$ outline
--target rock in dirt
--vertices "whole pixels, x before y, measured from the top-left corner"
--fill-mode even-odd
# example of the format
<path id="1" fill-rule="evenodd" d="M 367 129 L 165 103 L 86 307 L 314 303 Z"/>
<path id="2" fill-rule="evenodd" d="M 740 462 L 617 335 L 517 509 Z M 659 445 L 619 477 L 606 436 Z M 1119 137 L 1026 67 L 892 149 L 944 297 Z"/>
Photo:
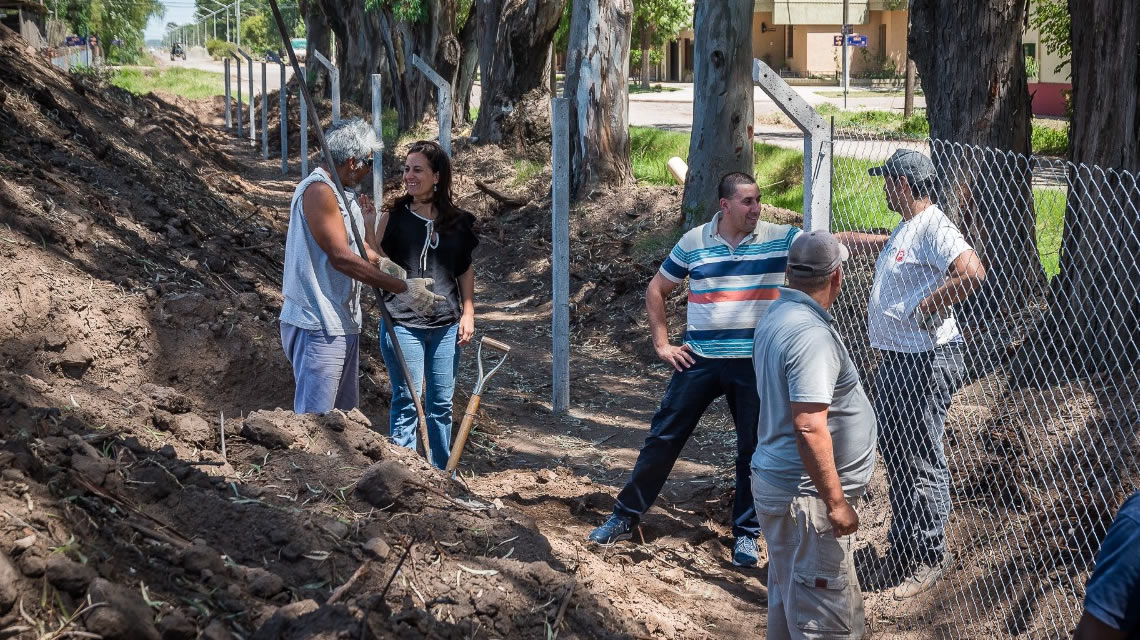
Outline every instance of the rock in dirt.
<path id="1" fill-rule="evenodd" d="M 372 422 L 358 408 L 354 408 L 348 412 L 347 416 L 350 421 L 358 423 L 362 426 L 370 429 L 372 426 Z"/>
<path id="2" fill-rule="evenodd" d="M 400 460 L 383 460 L 368 468 L 353 491 L 368 503 L 378 508 L 386 508 L 394 504 L 405 510 L 418 511 L 418 507 L 422 502 L 422 491 L 417 473 L 410 469 Z"/>
<path id="3" fill-rule="evenodd" d="M 194 413 L 186 413 L 175 415 L 163 410 L 157 410 L 153 417 L 154 424 L 157 429 L 171 432 L 177 436 L 183 441 L 188 442 L 200 447 L 212 447 L 214 440 L 214 430 L 208 422 Z"/>
<path id="4" fill-rule="evenodd" d="M 224 569 L 224 564 L 219 554 L 211 547 L 201 544 L 194 544 L 181 552 L 182 566 L 188 572 L 199 574 L 205 571 L 210 571 L 215 574 L 221 573 Z"/>
<path id="5" fill-rule="evenodd" d="M 105 640 L 159 640 L 160 636 L 154 624 L 152 611 L 139 594 L 122 586 L 110 582 L 102 578 L 96 578 L 91 583 L 88 595 L 92 603 L 104 603 L 104 606 L 93 607 L 84 615 L 84 623 L 88 631 L 98 634 Z"/>
<path id="6" fill-rule="evenodd" d="M 201 640 L 234 640 L 234 636 L 225 623 L 220 620 L 215 619 L 208 624 L 201 635 Z"/>
<path id="7" fill-rule="evenodd" d="M 370 539 L 363 544 L 363 548 L 364 552 L 374 558 L 381 560 L 385 560 L 390 555 L 390 548 L 386 541 L 378 537 Z"/>
<path id="8" fill-rule="evenodd" d="M 70 463 L 74 473 L 88 482 L 96 486 L 103 486 L 108 473 L 114 472 L 114 463 L 109 459 L 100 457 L 96 458 L 91 456 L 77 453 L 71 456 Z"/>
<path id="9" fill-rule="evenodd" d="M 177 610 L 162 618 L 157 624 L 162 640 L 195 640 L 198 636 L 198 631 L 197 626 L 182 612 Z"/>
<path id="10" fill-rule="evenodd" d="M 18 593 L 17 580 L 19 576 L 15 567 L 7 555 L 0 551 L 0 617 L 12 609 L 18 597 Z"/>
<path id="11" fill-rule="evenodd" d="M 286 420 L 280 417 L 268 415 L 264 412 L 253 412 L 243 420 L 242 436 L 269 449 L 286 449 L 294 443 L 294 434 L 286 427 Z"/>
<path id="12" fill-rule="evenodd" d="M 277 640 L 283 637 L 286 630 L 298 619 L 307 614 L 317 611 L 320 607 L 314 600 L 308 599 L 280 607 L 273 614 L 252 636 L 250 640 Z"/>
<path id="13" fill-rule="evenodd" d="M 263 569 L 254 569 L 249 576 L 249 591 L 253 596 L 264 599 L 269 599 L 281 592 L 284 588 L 284 581 L 280 576 Z"/>
<path id="14" fill-rule="evenodd" d="M 29 549 L 20 555 L 17 565 L 22 573 L 30 578 L 38 578 L 44 575 L 46 567 L 46 559 L 40 549 Z"/>
<path id="15" fill-rule="evenodd" d="M 71 378 L 81 378 L 94 362 L 95 358 L 91 350 L 82 344 L 76 343 L 68 346 L 55 361 L 60 370 L 67 376 Z"/>
<path id="16" fill-rule="evenodd" d="M 199 293 L 175 293 L 163 297 L 163 313 L 179 325 L 191 325 L 204 321 L 214 320 L 215 310 L 213 303 L 203 295 Z M 173 242 L 181 239 L 182 234 L 176 229 L 171 228 L 168 232 Z"/>
<path id="17" fill-rule="evenodd" d="M 337 432 L 341 432 L 345 431 L 349 424 L 349 420 L 346 414 L 342 411 L 338 409 L 334 409 L 319 416 L 319 421 L 322 427 L 329 430 Z"/>
<path id="18" fill-rule="evenodd" d="M 45 566 L 45 575 L 50 584 L 60 590 L 70 594 L 82 594 L 96 577 L 95 571 L 90 567 L 73 561 L 61 553 L 54 553 L 48 556 Z"/>
<path id="19" fill-rule="evenodd" d="M 140 386 L 139 390 L 148 396 L 154 404 L 155 407 L 176 414 L 189 412 L 192 408 L 191 403 L 188 397 L 172 388 L 160 386 L 150 383 L 145 383 Z"/>

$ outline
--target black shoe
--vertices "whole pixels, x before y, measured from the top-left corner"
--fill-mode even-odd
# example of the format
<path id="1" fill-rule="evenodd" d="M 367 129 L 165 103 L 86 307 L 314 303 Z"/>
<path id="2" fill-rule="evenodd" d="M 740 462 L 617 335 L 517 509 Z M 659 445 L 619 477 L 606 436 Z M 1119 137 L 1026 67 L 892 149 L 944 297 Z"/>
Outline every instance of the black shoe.
<path id="1" fill-rule="evenodd" d="M 885 590 L 899 585 L 903 578 L 911 573 L 915 564 L 901 554 L 888 551 L 871 569 L 867 576 L 867 588 L 877 590 Z"/>
<path id="2" fill-rule="evenodd" d="M 632 530 L 638 524 L 632 517 L 612 515 L 605 523 L 593 530 L 588 536 L 588 540 L 601 546 L 608 547 L 619 541 L 632 539 Z"/>

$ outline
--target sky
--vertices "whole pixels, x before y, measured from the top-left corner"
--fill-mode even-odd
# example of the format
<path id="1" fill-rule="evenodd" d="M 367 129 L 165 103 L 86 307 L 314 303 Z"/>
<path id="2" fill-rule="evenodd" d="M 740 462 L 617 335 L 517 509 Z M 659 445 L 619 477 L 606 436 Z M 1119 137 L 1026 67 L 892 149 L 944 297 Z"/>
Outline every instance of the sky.
<path id="1" fill-rule="evenodd" d="M 186 23 L 192 19 L 194 11 L 194 0 L 162 0 L 162 4 L 166 7 L 166 15 L 161 18 L 152 18 L 148 23 L 144 33 L 146 39 L 161 39 L 165 34 L 165 26 L 167 22 Z"/>

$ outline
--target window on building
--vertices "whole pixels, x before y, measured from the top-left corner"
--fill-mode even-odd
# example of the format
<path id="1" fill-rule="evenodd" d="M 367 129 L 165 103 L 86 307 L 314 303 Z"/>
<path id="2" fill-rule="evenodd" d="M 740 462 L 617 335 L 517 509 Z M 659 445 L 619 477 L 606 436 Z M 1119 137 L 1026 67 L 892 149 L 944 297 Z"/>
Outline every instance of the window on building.
<path id="1" fill-rule="evenodd" d="M 786 28 L 785 38 L 786 42 L 786 58 L 790 59 L 794 57 L 794 47 L 793 43 L 794 27 L 793 25 L 787 25 Z"/>
<path id="2" fill-rule="evenodd" d="M 1036 50 L 1036 43 L 1023 43 L 1023 54 L 1026 58 L 1030 58 L 1037 59 Z"/>

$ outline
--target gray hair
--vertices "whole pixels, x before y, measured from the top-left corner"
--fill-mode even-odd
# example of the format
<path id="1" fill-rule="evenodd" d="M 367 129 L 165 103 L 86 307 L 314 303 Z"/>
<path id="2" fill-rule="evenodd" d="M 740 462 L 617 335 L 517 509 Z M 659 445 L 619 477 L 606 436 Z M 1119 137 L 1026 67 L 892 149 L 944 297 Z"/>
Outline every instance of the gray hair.
<path id="1" fill-rule="evenodd" d="M 351 158 L 365 160 L 383 149 L 383 144 L 371 126 L 361 118 L 349 118 L 331 126 L 325 133 L 325 140 L 335 167 L 341 166 Z"/>

